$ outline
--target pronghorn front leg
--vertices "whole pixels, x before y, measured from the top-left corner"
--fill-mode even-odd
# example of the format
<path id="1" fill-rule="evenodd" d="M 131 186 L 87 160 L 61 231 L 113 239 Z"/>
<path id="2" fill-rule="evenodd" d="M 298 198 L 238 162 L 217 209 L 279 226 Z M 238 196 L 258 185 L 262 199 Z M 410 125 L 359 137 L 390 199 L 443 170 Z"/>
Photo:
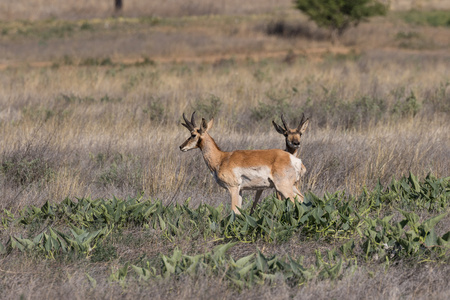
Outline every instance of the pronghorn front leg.
<path id="1" fill-rule="evenodd" d="M 230 193 L 231 197 L 231 207 L 235 214 L 240 214 L 240 211 L 237 209 L 242 207 L 242 199 L 239 186 L 235 186 L 237 187 L 229 187 L 228 189 Z"/>

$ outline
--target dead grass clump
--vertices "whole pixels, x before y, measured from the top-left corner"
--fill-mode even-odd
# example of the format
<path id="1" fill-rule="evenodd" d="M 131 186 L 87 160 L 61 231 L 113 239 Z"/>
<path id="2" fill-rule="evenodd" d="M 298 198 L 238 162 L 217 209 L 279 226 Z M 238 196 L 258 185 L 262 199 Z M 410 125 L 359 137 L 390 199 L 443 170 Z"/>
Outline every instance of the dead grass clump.
<path id="1" fill-rule="evenodd" d="M 32 184 L 36 184 L 40 186 L 44 185 L 53 179 L 54 179 L 55 173 L 60 164 L 59 160 L 62 156 L 57 149 L 53 148 L 49 140 L 41 142 L 37 142 L 36 140 L 31 140 L 23 144 L 19 142 L 16 146 L 8 151 L 3 153 L 0 170 L 4 177 L 6 182 L 17 187 L 27 186 Z"/>

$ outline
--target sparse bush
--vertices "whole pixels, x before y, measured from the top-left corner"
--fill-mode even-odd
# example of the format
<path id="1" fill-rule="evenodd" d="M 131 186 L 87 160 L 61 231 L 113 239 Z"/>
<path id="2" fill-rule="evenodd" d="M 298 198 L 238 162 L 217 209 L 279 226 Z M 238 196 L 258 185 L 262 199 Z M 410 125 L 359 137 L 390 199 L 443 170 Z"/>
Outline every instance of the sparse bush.
<path id="1" fill-rule="evenodd" d="M 398 12 L 397 14 L 406 22 L 412 24 L 418 25 L 441 26 L 445 26 L 450 27 L 450 16 L 449 11 L 443 10 L 429 11 L 431 10 L 409 10 L 411 11 Z"/>
<path id="2" fill-rule="evenodd" d="M 134 66 L 138 67 L 151 66 L 155 66 L 156 64 L 157 63 L 153 60 L 148 58 L 149 57 L 145 57 L 144 56 L 143 61 L 139 61 L 134 64 Z"/>
<path id="3" fill-rule="evenodd" d="M 271 22 L 266 26 L 265 32 L 269 35 L 273 35 L 280 36 L 286 38 L 291 38 L 302 37 L 310 39 L 319 40 L 323 40 L 327 37 L 325 31 L 318 29 L 312 28 L 306 24 L 300 23 L 296 24 L 292 24 L 284 20 L 277 20 L 279 21 Z"/>
<path id="4" fill-rule="evenodd" d="M 100 102 L 113 103 L 121 102 L 122 100 L 122 98 L 118 97 L 111 97 L 108 95 L 106 95 L 101 98 L 100 97 Z"/>
<path id="5" fill-rule="evenodd" d="M 26 107 L 22 109 L 22 111 L 24 116 L 34 121 L 44 121 L 44 122 L 49 120 L 56 115 L 54 110 L 48 108 L 38 107 Z"/>
<path id="6" fill-rule="evenodd" d="M 300 10 L 319 26 L 327 28 L 331 31 L 333 39 L 336 40 L 338 36 L 342 35 L 350 26 L 357 26 L 360 22 L 367 21 L 368 18 L 379 15 L 385 15 L 388 9 L 387 6 L 376 0 L 341 0 L 337 1 L 333 0 L 294 0 L 296 8 Z"/>
<path id="7" fill-rule="evenodd" d="M 48 152 L 51 151 L 47 145 L 34 146 L 30 141 L 29 143 L 10 152 L 3 154 L 2 161 L 0 167 L 0 171 L 5 177 L 6 181 L 16 186 L 22 186 L 34 183 L 43 184 L 48 182 L 54 178 L 57 166 L 57 159 L 59 159 Z"/>
<path id="8" fill-rule="evenodd" d="M 414 93 L 412 91 L 411 94 L 403 100 L 399 99 L 395 104 L 392 110 L 392 114 L 403 117 L 413 116 L 414 117 L 420 110 L 422 106 L 421 105 L 418 101 Z"/>
<path id="9" fill-rule="evenodd" d="M 156 99 L 153 97 L 151 97 L 150 102 L 148 108 L 143 109 L 143 112 L 149 116 L 150 120 L 160 122 L 165 119 L 165 109 L 163 103 L 161 99 Z"/>
<path id="10" fill-rule="evenodd" d="M 47 162 L 46 162 L 40 158 L 30 160 L 25 158 L 21 159 L 17 157 L 13 157 L 9 160 L 3 161 L 0 168 L 1 172 L 5 175 L 7 181 L 11 182 L 16 185 L 26 185 L 30 184 L 34 182 L 47 182 L 54 176 L 54 172 Z"/>
<path id="11" fill-rule="evenodd" d="M 199 99 L 194 103 L 193 107 L 192 107 L 195 112 L 196 110 L 198 114 L 204 116 L 208 116 L 211 118 L 216 117 L 220 112 L 222 108 L 223 103 L 221 99 L 217 96 L 216 96 L 212 94 L 210 96 L 204 99 Z"/>
<path id="12" fill-rule="evenodd" d="M 384 117 L 387 110 L 387 106 L 384 100 L 376 98 L 375 99 L 368 97 L 361 97 L 352 101 L 339 103 L 335 109 L 337 112 L 337 117 L 339 118 L 339 122 L 346 128 L 365 127 L 371 124 L 375 124 L 383 117 Z"/>
<path id="13" fill-rule="evenodd" d="M 80 31 L 81 30 L 93 31 L 94 28 L 93 25 L 86 21 L 82 23 L 80 27 Z"/>
<path id="14" fill-rule="evenodd" d="M 289 100 L 292 98 L 294 91 L 289 91 L 275 92 L 271 91 L 266 93 L 266 95 L 269 99 L 269 103 L 259 102 L 257 107 L 252 109 L 251 114 L 252 118 L 259 121 L 262 120 L 267 120 L 277 118 L 282 114 L 286 115 L 290 119 L 296 118 L 301 114 L 302 110 L 294 108 Z"/>
<path id="15" fill-rule="evenodd" d="M 131 155 L 124 155 L 120 153 L 117 153 L 113 155 L 107 155 L 100 153 L 94 158 L 101 168 L 101 172 L 97 175 L 97 185 L 106 187 L 111 185 L 119 188 L 130 187 L 134 188 L 138 192 L 142 191 L 142 167 L 138 158 Z"/>
<path id="16" fill-rule="evenodd" d="M 115 65 L 109 57 L 103 58 L 96 58 L 88 57 L 90 58 L 86 58 L 80 62 L 80 66 L 113 66 Z"/>

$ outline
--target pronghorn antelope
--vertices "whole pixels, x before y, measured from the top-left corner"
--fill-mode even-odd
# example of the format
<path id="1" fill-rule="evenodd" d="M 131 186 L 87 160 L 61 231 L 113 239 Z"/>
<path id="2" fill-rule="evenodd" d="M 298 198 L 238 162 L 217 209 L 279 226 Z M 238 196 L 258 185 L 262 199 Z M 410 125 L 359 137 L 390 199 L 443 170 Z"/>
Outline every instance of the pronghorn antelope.
<path id="1" fill-rule="evenodd" d="M 284 135 L 286 139 L 286 147 L 285 151 L 288 152 L 298 158 L 300 146 L 300 140 L 302 135 L 307 128 L 309 122 L 309 118 L 304 121 L 304 115 L 303 113 L 302 118 L 298 127 L 294 129 L 289 128 L 285 119 L 284 118 L 283 114 L 281 114 L 281 119 L 284 127 L 282 127 L 273 121 L 272 122 L 275 128 L 279 133 Z M 255 198 L 251 212 L 254 210 L 262 194 L 262 190 L 258 190 L 256 193 Z M 301 166 L 301 170 L 300 175 L 302 176 L 306 173 L 306 169 L 302 162 Z M 277 192 L 278 199 L 282 199 L 281 198 L 278 192 Z M 299 192 L 301 196 L 301 199 L 303 199 L 303 195 Z"/>
<path id="2" fill-rule="evenodd" d="M 218 184 L 229 191 L 231 198 L 231 208 L 236 214 L 240 214 L 238 208 L 241 208 L 242 202 L 242 198 L 241 194 L 243 190 L 256 190 L 259 192 L 268 188 L 275 188 L 280 195 L 285 198 L 290 198 L 293 202 L 296 197 L 299 201 L 303 201 L 303 197 L 294 184 L 299 180 L 301 172 L 302 164 L 301 160 L 285 151 L 279 149 L 263 150 L 238 150 L 229 152 L 225 152 L 220 149 L 208 132 L 213 126 L 213 118 L 208 123 L 204 118 L 198 127 L 195 122 L 194 111 L 189 122 L 183 112 L 184 123 L 182 123 L 190 132 L 191 136 L 180 146 L 180 150 L 184 152 L 192 149 L 199 148 L 202 152 L 203 157 L 207 166 Z"/>

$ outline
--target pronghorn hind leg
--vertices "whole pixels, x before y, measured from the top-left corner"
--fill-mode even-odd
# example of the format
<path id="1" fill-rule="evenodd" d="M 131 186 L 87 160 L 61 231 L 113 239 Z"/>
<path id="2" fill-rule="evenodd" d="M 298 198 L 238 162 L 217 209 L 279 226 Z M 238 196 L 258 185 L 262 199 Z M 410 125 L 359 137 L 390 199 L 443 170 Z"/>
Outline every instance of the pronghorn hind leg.
<path id="1" fill-rule="evenodd" d="M 281 201 L 282 199 L 283 201 L 282 196 L 280 192 L 276 190 L 276 195 L 277 199 Z"/>
<path id="2" fill-rule="evenodd" d="M 262 194 L 263 190 L 257 190 L 256 192 L 254 201 L 251 209 L 250 214 L 252 214 Z"/>
<path id="3" fill-rule="evenodd" d="M 297 201 L 301 202 L 300 203 L 304 202 L 304 196 L 299 190 L 296 186 L 295 184 L 293 187 L 293 190 L 296 195 Z"/>
<path id="4" fill-rule="evenodd" d="M 296 195 L 294 192 L 294 191 L 291 186 L 284 184 L 275 184 L 276 192 L 277 190 L 277 195 L 281 195 L 281 196 L 283 199 L 290 198 L 290 200 L 294 202 L 294 199 Z"/>

